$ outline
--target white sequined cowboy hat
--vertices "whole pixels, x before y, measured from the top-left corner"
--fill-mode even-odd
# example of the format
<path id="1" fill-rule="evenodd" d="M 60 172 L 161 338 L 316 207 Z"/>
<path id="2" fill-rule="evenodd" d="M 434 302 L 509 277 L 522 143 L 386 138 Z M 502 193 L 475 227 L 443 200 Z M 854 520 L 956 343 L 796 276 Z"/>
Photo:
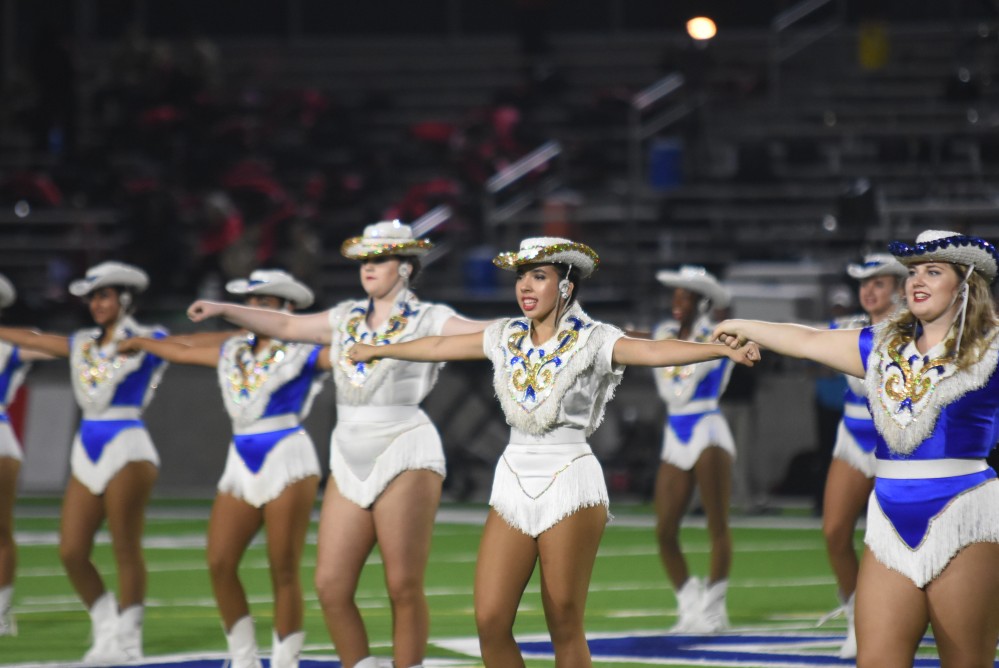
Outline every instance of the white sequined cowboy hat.
<path id="1" fill-rule="evenodd" d="M 950 231 L 927 230 L 919 234 L 914 245 L 894 240 L 889 245 L 889 250 L 903 265 L 909 265 L 930 262 L 946 262 L 974 267 L 990 284 L 995 278 L 999 269 L 999 252 L 992 243 L 981 238 Z"/>
<path id="2" fill-rule="evenodd" d="M 226 285 L 227 292 L 236 295 L 248 295 L 271 296 L 286 300 L 293 303 L 295 307 L 300 309 L 309 307 L 314 301 L 314 295 L 312 290 L 285 271 L 273 269 L 260 269 L 252 272 L 248 279 L 236 279 L 229 281 Z"/>
<path id="3" fill-rule="evenodd" d="M 585 244 L 558 237 L 535 237 L 525 239 L 521 242 L 519 250 L 501 253 L 493 259 L 493 264 L 504 270 L 515 270 L 523 265 L 558 263 L 569 265 L 578 272 L 581 278 L 588 278 L 599 267 L 599 257 L 595 251 Z"/>
<path id="4" fill-rule="evenodd" d="M 903 278 L 907 277 L 908 271 L 907 267 L 899 262 L 894 255 L 887 253 L 866 254 L 861 263 L 852 263 L 847 266 L 847 273 L 851 278 L 862 280 L 876 276 L 891 275 Z"/>
<path id="5" fill-rule="evenodd" d="M 362 236 L 350 238 L 343 242 L 341 249 L 342 255 L 350 259 L 361 260 L 384 256 L 420 256 L 429 251 L 434 245 L 427 239 L 415 239 L 411 226 L 396 220 L 380 222 L 366 226 Z"/>
<path id="6" fill-rule="evenodd" d="M 4 276 L 0 273 L 0 308 L 5 308 L 13 304 L 16 300 L 16 291 L 12 283 Z"/>
<path id="7" fill-rule="evenodd" d="M 72 295 L 83 297 L 102 287 L 109 286 L 126 288 L 136 293 L 142 293 L 148 286 L 149 280 L 147 274 L 142 270 L 132 265 L 114 261 L 107 261 L 94 266 L 87 270 L 84 278 L 73 281 L 69 286 L 69 291 Z"/>
<path id="8" fill-rule="evenodd" d="M 723 308 L 729 305 L 730 299 L 730 292 L 720 284 L 716 277 L 701 266 L 693 265 L 683 265 L 677 271 L 661 270 L 656 273 L 656 279 L 666 287 L 683 288 L 707 297 L 711 302 L 713 306 Z"/>

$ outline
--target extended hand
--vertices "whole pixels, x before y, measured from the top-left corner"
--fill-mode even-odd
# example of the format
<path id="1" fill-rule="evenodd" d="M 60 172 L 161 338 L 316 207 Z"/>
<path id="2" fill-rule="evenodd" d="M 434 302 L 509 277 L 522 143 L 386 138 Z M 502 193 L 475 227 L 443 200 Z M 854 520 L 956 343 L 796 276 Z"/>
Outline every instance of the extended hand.
<path id="1" fill-rule="evenodd" d="M 733 349 L 739 349 L 747 344 L 748 339 L 745 335 L 741 333 L 738 320 L 725 320 L 717 325 L 713 333 L 713 338 L 723 344 L 728 346 Z M 759 359 L 759 350 L 757 349 L 757 359 Z"/>
<path id="2" fill-rule="evenodd" d="M 761 353 L 758 345 L 754 342 L 749 342 L 736 349 L 729 357 L 736 363 L 751 367 L 757 362 L 761 360 Z"/>
<path id="3" fill-rule="evenodd" d="M 367 362 L 377 357 L 376 352 L 376 347 L 374 346 L 359 343 L 354 345 L 344 352 L 345 357 L 353 363 Z"/>
<path id="4" fill-rule="evenodd" d="M 195 322 L 199 322 L 221 315 L 223 309 L 223 305 L 216 302 L 205 300 L 197 300 L 191 304 L 187 311 L 188 318 Z"/>

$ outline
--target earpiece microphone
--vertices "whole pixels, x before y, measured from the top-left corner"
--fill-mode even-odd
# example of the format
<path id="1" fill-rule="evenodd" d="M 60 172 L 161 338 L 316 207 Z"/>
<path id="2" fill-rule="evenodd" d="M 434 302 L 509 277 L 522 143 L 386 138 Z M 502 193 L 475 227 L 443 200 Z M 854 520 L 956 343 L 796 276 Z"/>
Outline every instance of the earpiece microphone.
<path id="1" fill-rule="evenodd" d="M 562 279 L 558 285 L 560 295 L 563 300 L 568 299 L 569 293 L 569 288 L 570 282 L 566 279 Z"/>
<path id="2" fill-rule="evenodd" d="M 399 276 L 405 279 L 408 279 L 412 271 L 412 267 L 407 263 L 401 263 L 398 268 L 398 272 Z"/>
<path id="3" fill-rule="evenodd" d="M 124 292 L 119 293 L 119 297 L 118 299 L 120 307 L 127 310 L 132 304 L 133 299 L 131 293 L 122 291 Z"/>

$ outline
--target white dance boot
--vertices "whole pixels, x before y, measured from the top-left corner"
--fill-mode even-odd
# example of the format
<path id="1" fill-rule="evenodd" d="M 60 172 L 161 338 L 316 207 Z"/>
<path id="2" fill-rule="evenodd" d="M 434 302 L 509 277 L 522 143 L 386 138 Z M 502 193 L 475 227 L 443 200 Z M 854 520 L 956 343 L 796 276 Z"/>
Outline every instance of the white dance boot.
<path id="1" fill-rule="evenodd" d="M 379 668 L 379 663 L 377 659 L 373 656 L 369 656 L 356 663 L 353 668 Z"/>
<path id="2" fill-rule="evenodd" d="M 89 611 L 92 624 L 92 645 L 84 656 L 83 660 L 89 663 L 108 664 L 126 661 L 127 657 L 121 649 L 118 642 L 118 615 L 117 602 L 113 593 L 105 592 L 94 602 Z"/>
<path id="3" fill-rule="evenodd" d="M 230 658 L 230 668 L 262 668 L 262 664 L 259 658 L 252 616 L 247 615 L 239 619 L 232 627 L 226 635 L 226 639 Z"/>
<path id="4" fill-rule="evenodd" d="M 298 631 L 290 634 L 283 639 L 280 639 L 276 630 L 274 630 L 272 636 L 272 643 L 271 668 L 298 668 L 300 655 L 304 645 L 305 634 L 304 631 Z"/>
<path id="5" fill-rule="evenodd" d="M 140 603 L 129 607 L 118 614 L 117 639 L 120 649 L 129 660 L 137 660 L 143 658 L 142 640 L 143 632 L 144 608 Z"/>
<path id="6" fill-rule="evenodd" d="M 838 656 L 844 659 L 856 658 L 857 652 L 857 646 L 854 615 L 855 605 L 855 593 L 845 599 L 840 595 L 843 610 L 846 616 L 847 626 L 846 637 L 844 642 L 840 649 Z"/>
<path id="7" fill-rule="evenodd" d="M 704 631 L 704 622 L 702 616 L 702 603 L 703 593 L 701 581 L 696 577 L 688 577 L 685 583 L 676 593 L 678 620 L 670 630 L 671 633 L 700 633 Z"/>
<path id="8" fill-rule="evenodd" d="M 17 636 L 17 626 L 12 610 L 13 588 L 12 584 L 4 587 L 0 588 L 0 636 Z"/>
<path id="9" fill-rule="evenodd" d="M 726 601 L 728 584 L 728 580 L 724 579 L 707 585 L 703 595 L 702 618 L 706 633 L 715 633 L 726 630 L 729 626 Z"/>

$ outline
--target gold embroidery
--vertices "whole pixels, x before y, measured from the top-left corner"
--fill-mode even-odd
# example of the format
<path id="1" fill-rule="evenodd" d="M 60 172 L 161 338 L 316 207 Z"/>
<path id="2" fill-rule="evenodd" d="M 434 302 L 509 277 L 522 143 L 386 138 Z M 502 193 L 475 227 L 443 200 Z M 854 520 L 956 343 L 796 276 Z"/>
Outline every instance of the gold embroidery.
<path id="1" fill-rule="evenodd" d="M 115 352 L 108 356 L 102 353 L 96 341 L 86 341 L 81 346 L 81 360 L 77 367 L 79 379 L 83 387 L 92 389 L 112 379 L 127 357 L 127 355 Z"/>
<path id="2" fill-rule="evenodd" d="M 524 330 L 510 335 L 507 342 L 508 351 L 512 354 L 511 364 L 517 366 L 511 375 L 511 382 L 518 391 L 525 392 L 528 399 L 534 400 L 539 392 L 545 391 L 552 385 L 554 378 L 554 368 L 548 365 L 554 361 L 556 369 L 561 363 L 560 356 L 570 351 L 575 345 L 578 340 L 578 330 L 574 328 L 560 331 L 557 337 L 559 344 L 557 349 L 543 356 L 536 362 L 531 363 L 530 356 L 536 350 L 532 347 L 525 355 L 521 349 L 524 339 L 529 335 L 529 330 Z"/>
<path id="3" fill-rule="evenodd" d="M 955 361 L 952 356 L 941 356 L 926 362 L 918 371 L 914 371 L 909 361 L 901 355 L 901 337 L 897 337 L 888 344 L 887 351 L 892 362 L 889 366 L 897 366 L 901 375 L 893 375 L 885 382 L 884 391 L 892 400 L 904 402 L 908 405 L 921 402 L 933 388 L 933 382 L 928 373 Z"/>
<path id="4" fill-rule="evenodd" d="M 282 343 L 276 344 L 272 343 L 269 351 L 262 359 L 258 359 L 254 353 L 252 345 L 248 340 L 238 346 L 234 352 L 232 366 L 228 376 L 231 391 L 235 396 L 237 404 L 241 399 L 246 399 L 260 388 L 267 379 L 273 366 L 278 365 L 286 356 L 286 345 Z"/>

